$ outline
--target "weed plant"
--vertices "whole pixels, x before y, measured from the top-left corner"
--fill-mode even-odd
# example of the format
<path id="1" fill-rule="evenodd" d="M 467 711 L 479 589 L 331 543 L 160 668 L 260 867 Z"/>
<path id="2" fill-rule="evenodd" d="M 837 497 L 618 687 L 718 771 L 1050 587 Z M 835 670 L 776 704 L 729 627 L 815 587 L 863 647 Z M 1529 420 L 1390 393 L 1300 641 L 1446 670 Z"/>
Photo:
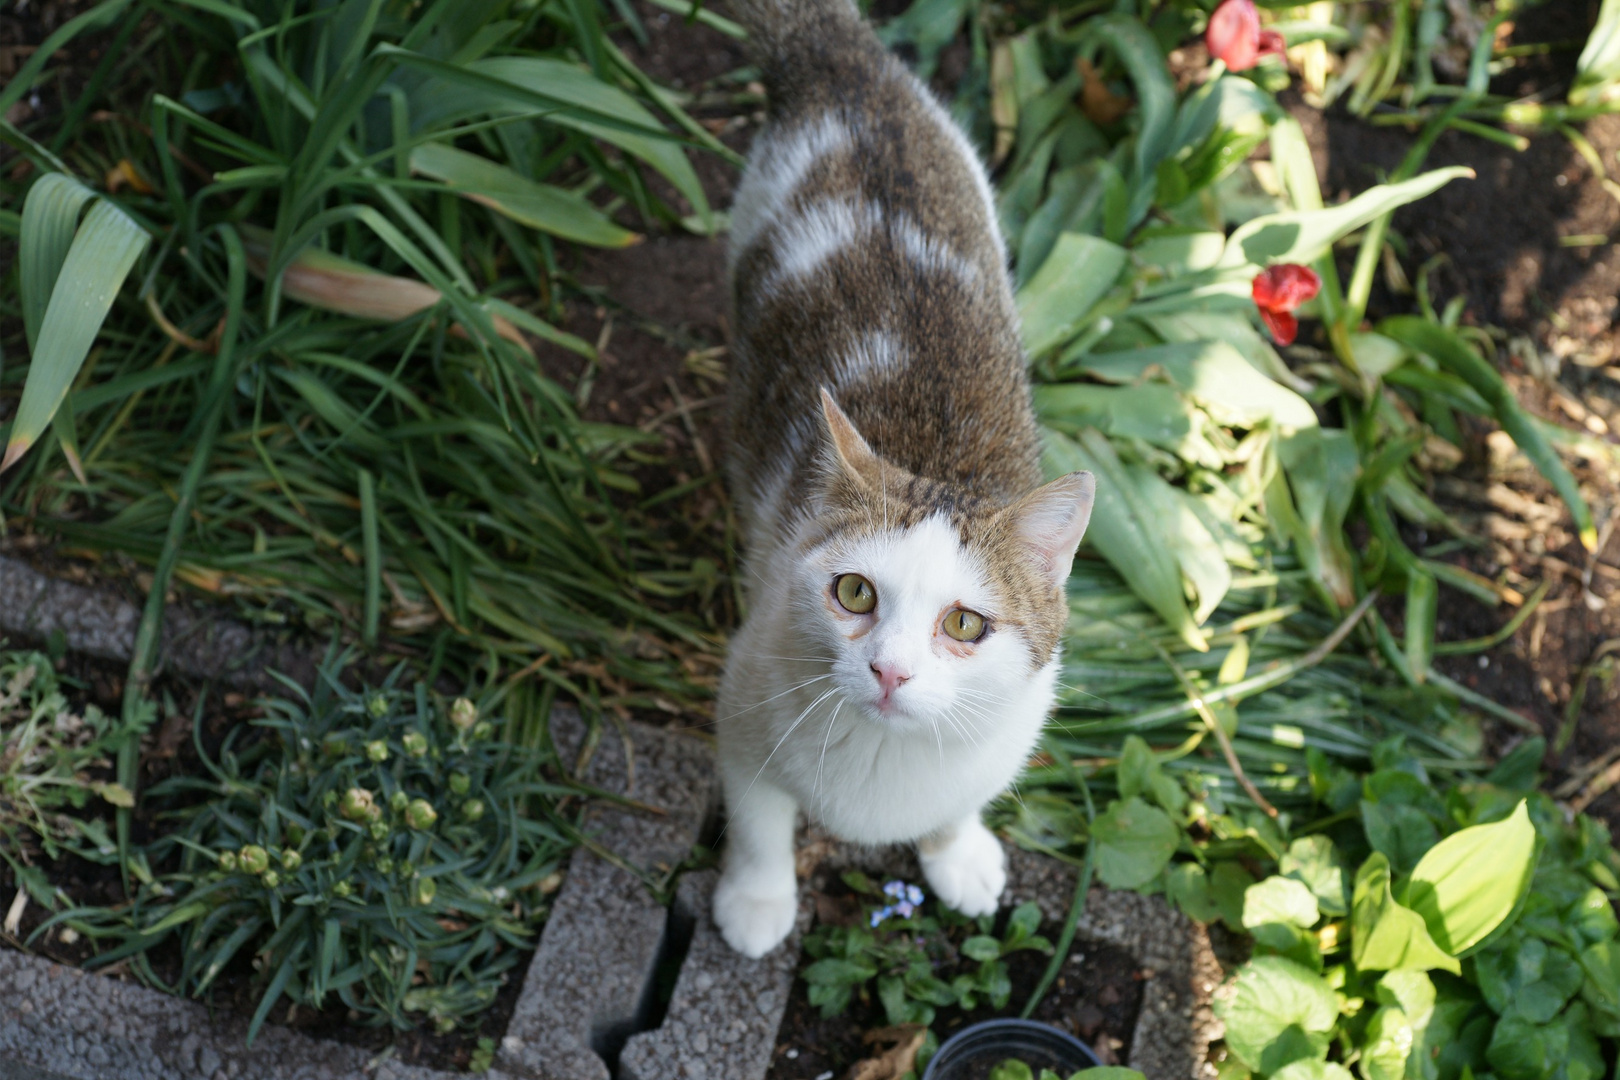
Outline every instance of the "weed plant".
<path id="1" fill-rule="evenodd" d="M 203 995 L 228 971 L 251 972 L 259 999 L 250 1028 L 250 1040 L 279 1001 L 318 1009 L 341 1005 L 367 1023 L 405 1028 L 427 1021 L 442 1031 L 489 1006 L 502 983 L 529 954 L 572 841 L 570 827 L 550 812 L 558 790 L 539 775 L 545 758 L 537 750 L 505 744 L 467 698 L 446 702 L 396 673 L 378 687 L 350 691 L 339 680 L 340 662 L 328 665 L 314 694 L 269 701 L 266 718 L 231 733 L 217 763 L 204 759 L 207 775 L 175 778 L 153 787 L 147 796 L 168 832 L 135 858 L 140 882 L 130 906 L 109 910 L 72 909 L 55 917 L 89 935 L 100 948 L 95 967 L 127 959 L 143 979 L 179 994 Z M 179 972 L 161 971 L 153 954 L 172 938 L 179 947 Z M 146 868 L 178 866 L 160 874 Z"/>
<path id="2" fill-rule="evenodd" d="M 110 781 L 112 759 L 131 731 L 90 703 L 79 713 L 70 708 L 66 690 L 49 657 L 37 651 L 0 651 L 0 858 L 10 867 L 15 882 L 39 903 L 54 906 L 60 897 L 37 864 L 40 856 L 54 860 L 67 851 L 102 862 L 114 852 L 103 813 L 132 805 L 131 792 Z"/>

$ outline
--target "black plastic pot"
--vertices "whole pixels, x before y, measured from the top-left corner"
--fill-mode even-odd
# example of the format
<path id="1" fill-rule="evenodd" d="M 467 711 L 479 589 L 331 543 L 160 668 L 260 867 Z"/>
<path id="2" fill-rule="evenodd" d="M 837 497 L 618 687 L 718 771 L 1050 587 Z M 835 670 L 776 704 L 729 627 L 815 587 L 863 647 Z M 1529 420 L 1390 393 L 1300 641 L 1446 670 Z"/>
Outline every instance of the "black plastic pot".
<path id="1" fill-rule="evenodd" d="M 1004 1018 L 980 1022 L 962 1030 L 947 1040 L 930 1060 L 922 1080 L 964 1080 L 973 1073 L 975 1065 L 992 1066 L 1007 1058 L 1016 1058 L 1029 1064 L 1036 1075 L 1045 1067 L 1066 1078 L 1073 1072 L 1103 1064 L 1090 1048 L 1073 1036 L 1048 1024 L 1022 1019 Z"/>

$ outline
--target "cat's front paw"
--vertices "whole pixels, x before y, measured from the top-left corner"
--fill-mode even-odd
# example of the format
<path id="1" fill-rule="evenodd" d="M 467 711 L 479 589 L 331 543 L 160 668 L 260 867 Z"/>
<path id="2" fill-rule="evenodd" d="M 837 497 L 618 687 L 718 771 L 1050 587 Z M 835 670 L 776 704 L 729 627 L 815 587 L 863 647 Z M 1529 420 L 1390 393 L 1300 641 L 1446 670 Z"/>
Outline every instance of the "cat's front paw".
<path id="1" fill-rule="evenodd" d="M 925 875 L 936 896 L 949 907 L 969 916 L 993 914 L 1006 883 L 1006 858 L 1000 843 L 992 832 L 975 822 L 973 827 L 965 829 L 948 845 L 932 853 L 919 851 L 919 860 Z"/>
<path id="2" fill-rule="evenodd" d="M 748 891 L 745 883 L 739 882 L 731 875 L 725 875 L 716 888 L 713 903 L 713 918 L 725 941 L 736 951 L 751 958 L 760 958 L 777 947 L 792 930 L 797 912 L 797 898 L 795 893 L 756 893 Z"/>

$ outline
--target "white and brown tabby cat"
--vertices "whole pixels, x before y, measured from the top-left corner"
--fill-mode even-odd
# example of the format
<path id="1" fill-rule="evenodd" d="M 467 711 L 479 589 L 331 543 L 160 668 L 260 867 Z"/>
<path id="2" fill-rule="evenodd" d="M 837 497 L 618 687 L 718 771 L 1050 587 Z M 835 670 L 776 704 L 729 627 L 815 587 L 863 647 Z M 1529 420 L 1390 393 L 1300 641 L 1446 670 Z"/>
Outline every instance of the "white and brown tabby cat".
<path id="1" fill-rule="evenodd" d="M 715 922 L 734 949 L 754 957 L 772 950 L 789 934 L 797 911 L 793 829 L 799 809 L 846 840 L 862 843 L 916 842 L 926 877 L 940 900 L 970 915 L 994 911 L 1005 881 L 1005 854 L 979 813 L 1023 768 L 1053 703 L 1060 633 L 1068 616 L 1063 587 L 1092 508 L 1093 478 L 1076 472 L 1040 487 L 1038 434 L 991 189 L 973 149 L 926 89 L 884 49 L 849 0 L 733 0 L 748 30 L 769 96 L 770 123 L 754 143 L 732 215 L 731 485 L 741 519 L 750 579 L 749 614 L 733 642 L 718 703 L 720 757 L 728 807 L 724 872 L 713 902 Z"/>

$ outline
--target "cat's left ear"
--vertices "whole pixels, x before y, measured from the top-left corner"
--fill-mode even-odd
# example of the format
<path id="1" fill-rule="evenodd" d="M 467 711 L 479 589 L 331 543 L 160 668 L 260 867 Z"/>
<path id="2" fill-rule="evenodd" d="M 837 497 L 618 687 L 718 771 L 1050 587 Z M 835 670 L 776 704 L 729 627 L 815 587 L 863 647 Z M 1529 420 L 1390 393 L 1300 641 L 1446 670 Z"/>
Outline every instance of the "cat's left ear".
<path id="1" fill-rule="evenodd" d="M 1094 501 L 1095 481 L 1090 472 L 1074 472 L 1052 481 L 1030 493 L 1002 512 L 1008 517 L 1015 536 L 1034 558 L 1038 567 L 1056 587 L 1062 588 L 1070 573 L 1075 553 L 1089 522 Z"/>

